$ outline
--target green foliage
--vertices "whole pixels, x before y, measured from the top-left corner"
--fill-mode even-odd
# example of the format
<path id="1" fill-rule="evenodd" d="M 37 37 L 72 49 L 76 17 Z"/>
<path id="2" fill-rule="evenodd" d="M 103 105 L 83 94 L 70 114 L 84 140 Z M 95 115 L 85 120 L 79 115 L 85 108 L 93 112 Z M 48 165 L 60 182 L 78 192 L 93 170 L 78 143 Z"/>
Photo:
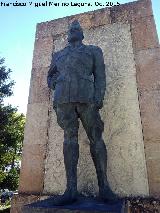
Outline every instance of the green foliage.
<path id="1" fill-rule="evenodd" d="M 14 81 L 10 80 L 10 76 L 11 70 L 6 68 L 3 64 L 4 64 L 4 59 L 0 57 L 0 188 L 7 188 L 11 190 L 13 190 L 17 189 L 20 166 L 19 164 L 21 157 L 22 148 L 22 144 L 24 132 L 25 117 L 24 115 L 17 112 L 17 108 L 13 107 L 10 105 L 5 106 L 3 103 L 5 97 L 11 96 L 12 94 L 12 88 L 14 84 Z"/>
<path id="2" fill-rule="evenodd" d="M 11 69 L 6 69 L 6 66 L 4 66 L 5 59 L 4 58 L 0 58 L 0 102 L 1 104 L 4 98 L 12 95 L 13 94 L 12 89 L 12 88 L 15 83 L 13 80 L 11 82 L 10 77 Z"/>
<path id="3" fill-rule="evenodd" d="M 19 176 L 19 168 L 17 169 L 18 168 L 14 168 L 10 169 L 7 173 L 6 171 L 6 176 L 2 183 L 1 183 L 4 189 L 5 188 L 6 188 L 10 190 L 16 190 L 18 186 Z"/>

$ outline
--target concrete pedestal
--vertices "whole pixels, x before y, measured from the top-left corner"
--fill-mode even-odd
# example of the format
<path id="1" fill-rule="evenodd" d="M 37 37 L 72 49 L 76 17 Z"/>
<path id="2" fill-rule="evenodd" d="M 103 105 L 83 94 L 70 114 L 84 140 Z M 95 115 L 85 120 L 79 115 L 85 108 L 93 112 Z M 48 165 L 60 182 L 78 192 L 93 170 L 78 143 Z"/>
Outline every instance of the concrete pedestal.
<path id="1" fill-rule="evenodd" d="M 72 204 L 63 206 L 57 206 L 53 205 L 53 201 L 54 197 L 51 197 L 45 200 L 36 202 L 28 205 L 25 205 L 23 208 L 23 213 L 54 213 L 52 212 L 61 213 L 85 213 L 89 212 L 96 213 L 102 212 L 111 213 L 123 213 L 127 212 L 125 209 L 125 202 L 122 200 L 120 200 L 113 204 L 105 203 L 101 201 L 99 201 L 95 198 L 88 197 L 84 197 L 80 196 L 77 201 Z"/>

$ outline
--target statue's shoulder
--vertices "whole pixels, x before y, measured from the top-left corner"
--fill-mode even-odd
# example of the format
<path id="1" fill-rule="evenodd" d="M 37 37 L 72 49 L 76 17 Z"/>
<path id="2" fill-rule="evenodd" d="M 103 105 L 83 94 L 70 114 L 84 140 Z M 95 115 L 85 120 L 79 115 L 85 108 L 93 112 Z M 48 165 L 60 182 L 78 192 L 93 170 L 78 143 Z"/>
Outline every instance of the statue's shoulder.
<path id="1" fill-rule="evenodd" d="M 56 51 L 58 52 L 53 52 L 52 54 L 52 58 L 56 60 L 57 56 L 58 57 L 60 53 L 60 51 Z"/>
<path id="2" fill-rule="evenodd" d="M 66 54 L 68 50 L 68 47 L 66 47 L 56 52 L 53 52 L 52 54 L 52 58 L 56 61 L 62 56 Z"/>
<path id="3" fill-rule="evenodd" d="M 91 52 L 93 53 L 91 54 L 95 54 L 94 55 L 99 53 L 103 51 L 102 50 L 99 46 L 91 45 L 85 45 L 85 48 Z"/>

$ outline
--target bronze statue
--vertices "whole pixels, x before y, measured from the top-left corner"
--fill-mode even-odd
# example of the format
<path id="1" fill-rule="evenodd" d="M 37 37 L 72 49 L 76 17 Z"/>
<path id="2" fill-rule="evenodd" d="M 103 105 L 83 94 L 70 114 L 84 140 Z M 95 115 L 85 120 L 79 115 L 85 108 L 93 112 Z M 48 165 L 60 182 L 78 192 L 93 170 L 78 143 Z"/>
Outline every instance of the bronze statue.
<path id="1" fill-rule="evenodd" d="M 107 161 L 107 154 L 106 147 L 102 138 L 102 133 L 104 130 L 104 124 L 99 113 L 99 109 L 103 107 L 103 101 L 105 93 L 106 85 L 105 67 L 103 55 L 101 48 L 91 45 L 84 45 L 82 41 L 84 37 L 82 29 L 78 21 L 75 20 L 69 27 L 68 38 L 69 45 L 52 55 L 52 61 L 49 69 L 47 81 L 48 83 L 48 87 L 55 90 L 54 97 L 54 106 L 53 106 L 57 116 L 57 121 L 59 125 L 64 131 L 64 140 L 63 151 L 67 182 L 66 190 L 63 195 L 56 200 L 55 198 L 54 204 L 61 205 L 74 202 L 77 198 L 78 193 L 77 190 L 77 166 L 79 155 L 78 135 L 79 119 L 81 120 L 90 142 L 90 151 L 96 170 L 99 188 L 99 197 L 105 201 L 117 200 L 117 196 L 112 191 L 109 186 L 106 175 Z"/>

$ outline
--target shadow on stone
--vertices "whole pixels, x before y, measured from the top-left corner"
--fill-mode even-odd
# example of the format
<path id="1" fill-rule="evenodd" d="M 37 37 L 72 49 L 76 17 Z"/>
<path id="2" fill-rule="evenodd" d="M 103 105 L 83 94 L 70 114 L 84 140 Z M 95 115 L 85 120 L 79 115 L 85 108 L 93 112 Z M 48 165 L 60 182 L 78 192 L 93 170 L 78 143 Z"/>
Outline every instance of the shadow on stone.
<path id="1" fill-rule="evenodd" d="M 48 213 L 52 212 L 61 213 L 79 213 L 92 212 L 96 213 L 100 212 L 113 213 L 120 213 L 125 212 L 124 207 L 125 209 L 125 201 L 121 199 L 116 202 L 117 203 L 104 203 L 104 202 L 97 199 L 98 198 L 91 197 L 79 196 L 77 200 L 74 203 L 62 206 L 57 206 L 53 204 L 54 199 L 58 197 L 58 195 L 56 196 L 51 196 L 50 198 L 40 201 L 27 205 L 26 204 L 23 208 L 23 212 L 26 213 L 37 213 L 35 212 Z"/>

